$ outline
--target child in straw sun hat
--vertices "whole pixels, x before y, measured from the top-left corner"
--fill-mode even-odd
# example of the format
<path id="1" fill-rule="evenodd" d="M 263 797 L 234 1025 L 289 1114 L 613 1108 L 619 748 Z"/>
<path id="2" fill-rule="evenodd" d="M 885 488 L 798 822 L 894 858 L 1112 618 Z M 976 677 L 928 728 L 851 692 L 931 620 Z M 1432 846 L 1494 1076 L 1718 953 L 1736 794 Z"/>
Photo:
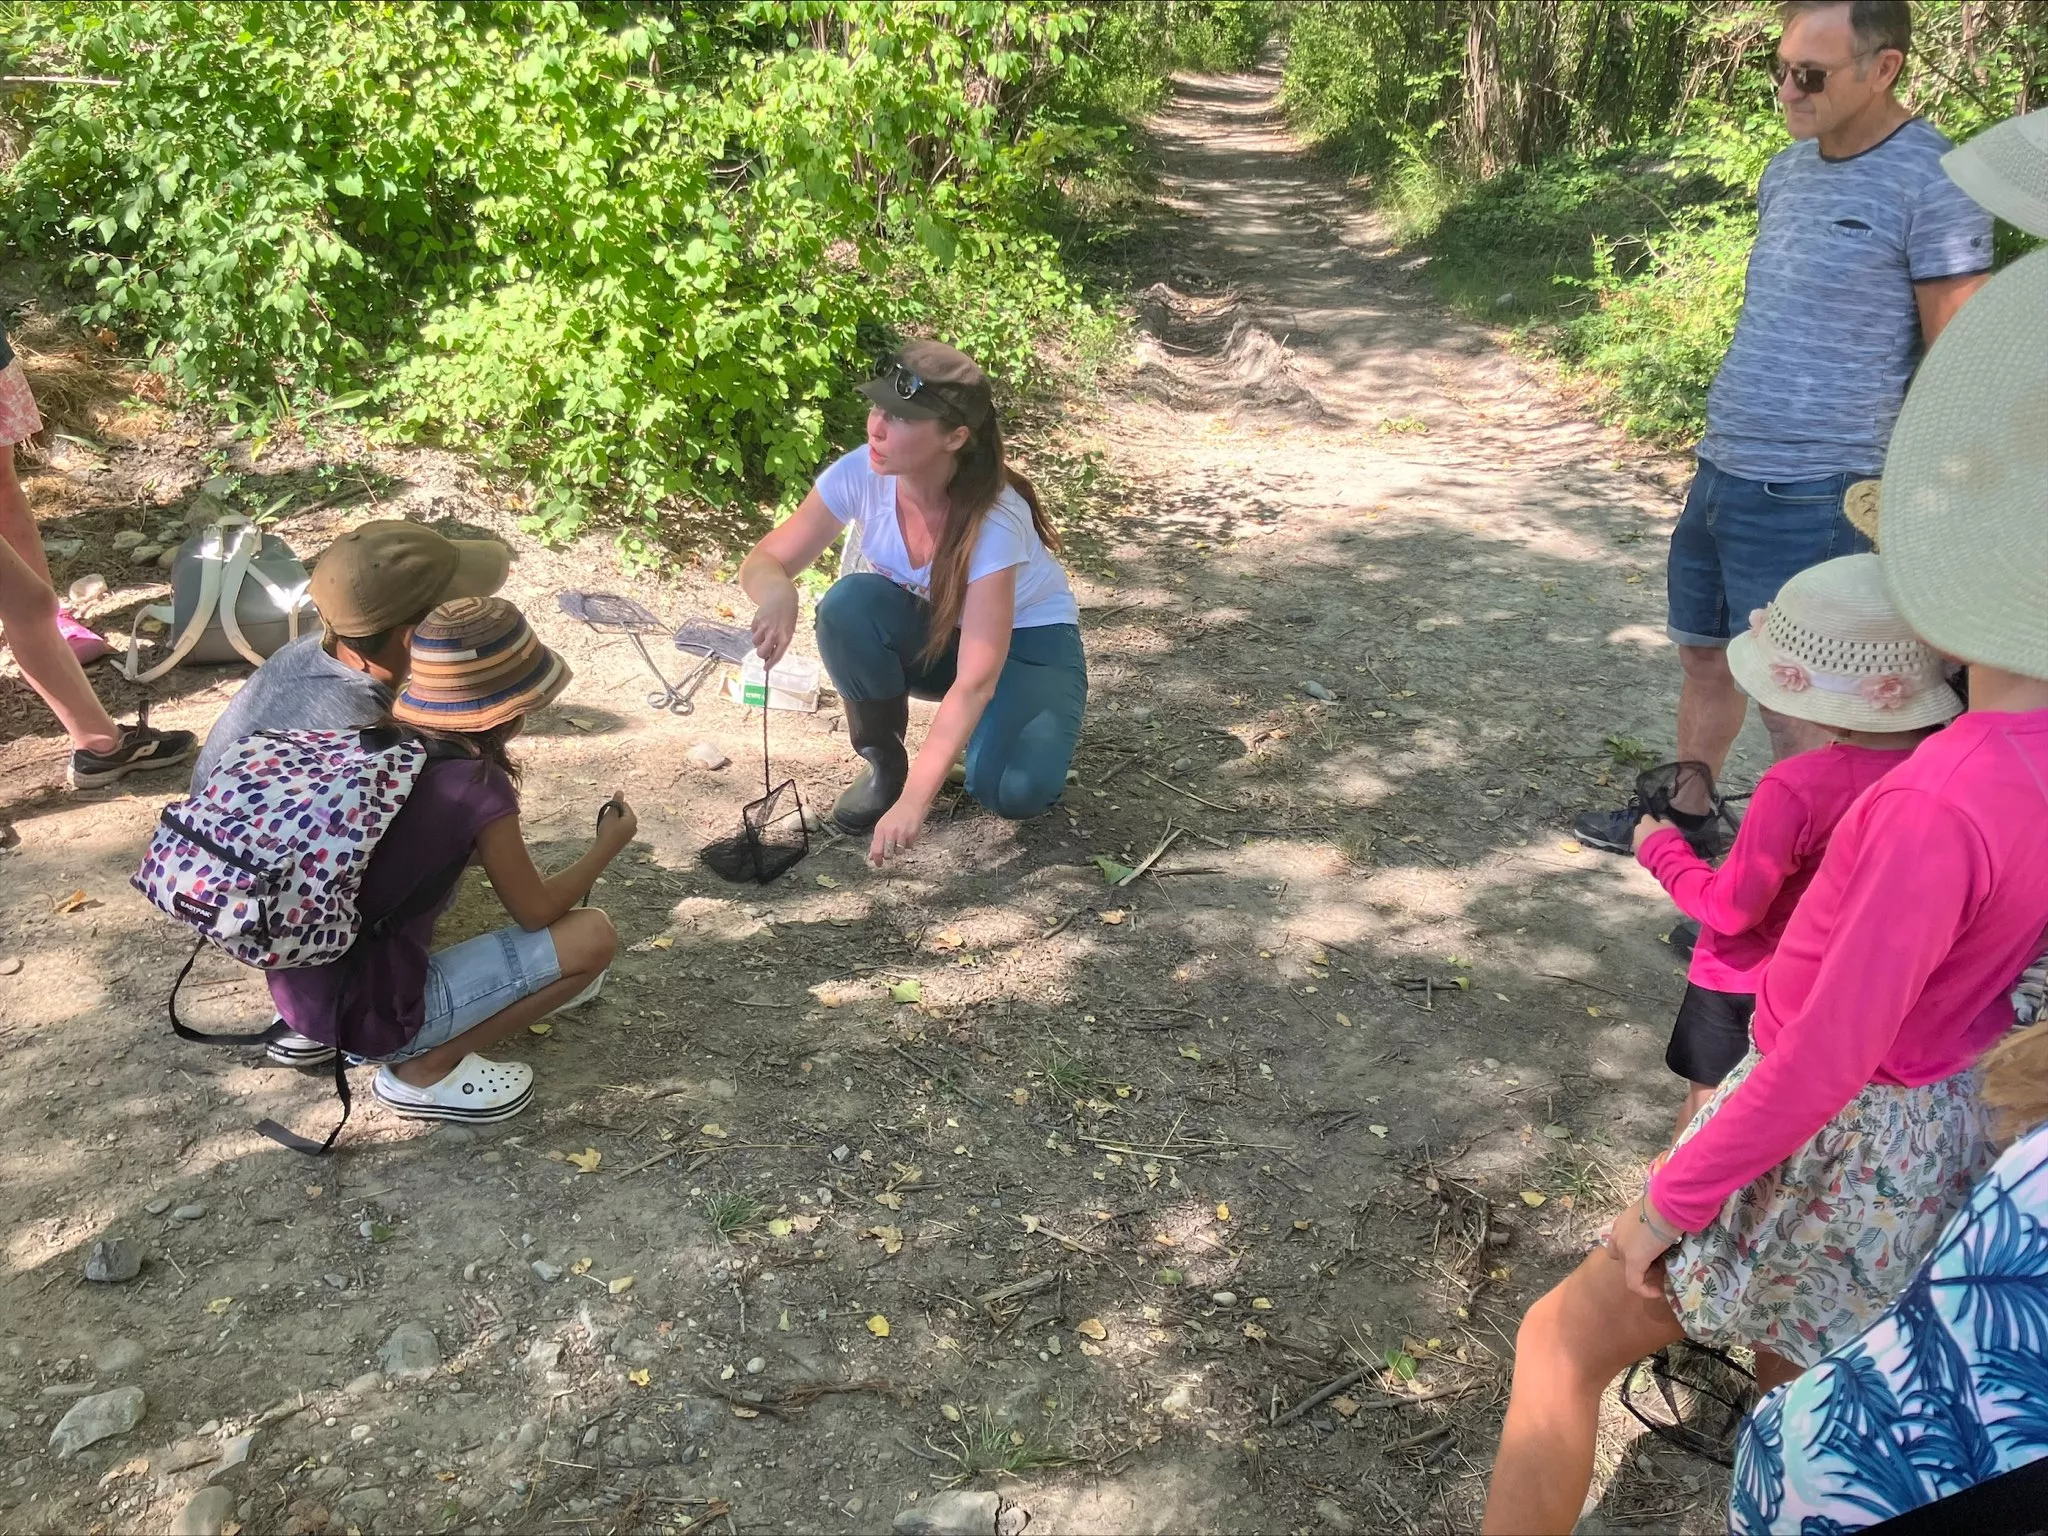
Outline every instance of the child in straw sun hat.
<path id="1" fill-rule="evenodd" d="M 1795 576 L 1729 645 L 1728 662 L 1738 685 L 1764 708 L 1818 725 L 1835 739 L 1828 745 L 1778 761 L 1761 777 L 1727 860 L 1717 869 L 1705 863 L 1673 823 L 1645 816 L 1635 831 L 1636 854 L 1683 912 L 1702 923 L 1665 1062 L 1691 1085 L 1678 1124 L 1681 1131 L 1748 1051 L 1757 984 L 1804 891 L 1816 874 L 1836 825 L 1861 793 L 1904 761 L 1926 733 L 1959 713 L 1960 701 L 1942 680 L 1940 658 L 1907 629 L 1888 599 L 1876 555 L 1857 554 L 1822 563 Z"/>
<path id="2" fill-rule="evenodd" d="M 1862 1331 L 1906 1283 L 1941 1226 L 1991 1159 L 1975 1064 L 2015 1022 L 2009 992 L 2048 932 L 2048 465 L 2048 253 L 2034 253 L 1991 279 L 1928 350 L 1890 444 L 1883 486 L 1881 573 L 1899 617 L 1934 649 L 1969 665 L 1970 706 L 1849 807 L 1757 987 L 1752 1053 L 1731 1074 L 1597 1252 L 1531 1308 L 1520 1328 L 1511 1396 L 1488 1503 L 1488 1530 L 1569 1530 L 1589 1484 L 1601 1391 L 1628 1365 L 1681 1338 L 1756 1348 L 1760 1383 L 1774 1387 Z M 1881 1418 L 1843 1434 L 1889 1434 Z"/>
<path id="3" fill-rule="evenodd" d="M 532 1068 L 479 1055 L 530 1023 L 595 995 L 616 949 L 616 933 L 605 912 L 576 906 L 636 832 L 636 818 L 619 796 L 601 819 L 592 848 L 562 872 L 542 877 L 520 831 L 517 769 L 506 750 L 529 714 L 553 702 L 571 678 L 565 662 L 540 642 L 518 609 L 501 597 L 456 599 L 433 610 L 412 635 L 409 677 L 392 710 L 394 722 L 424 739 L 431 757 L 366 868 L 359 899 L 366 932 L 352 978 L 341 964 L 268 972 L 274 1004 L 290 1028 L 330 1047 L 338 1044 L 383 1063 L 372 1087 L 377 1098 L 402 1117 L 482 1124 L 515 1116 L 531 1101 Z M 457 895 L 462 868 L 479 861 L 513 924 L 430 954 L 436 923 Z M 426 909 L 379 932 L 379 920 L 423 899 Z M 335 1013 L 345 997 L 351 1010 L 337 1043 Z"/>

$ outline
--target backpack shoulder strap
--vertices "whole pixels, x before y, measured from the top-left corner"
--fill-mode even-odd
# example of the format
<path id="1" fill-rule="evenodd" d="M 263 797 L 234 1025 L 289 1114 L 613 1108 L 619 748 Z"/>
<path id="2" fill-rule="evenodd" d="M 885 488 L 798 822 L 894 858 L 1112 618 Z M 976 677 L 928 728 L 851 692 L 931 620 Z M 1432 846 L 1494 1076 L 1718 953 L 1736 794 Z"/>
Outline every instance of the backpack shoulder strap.
<path id="1" fill-rule="evenodd" d="M 221 519 L 215 526 L 223 532 L 226 560 L 216 601 L 216 610 L 226 638 L 240 655 L 259 667 L 266 658 L 248 642 L 239 625 L 238 609 L 241 589 L 250 572 L 252 562 L 260 549 L 263 537 L 262 531 L 246 517 L 231 515 Z M 232 545 L 225 544 L 231 535 Z"/>
<path id="2" fill-rule="evenodd" d="M 197 602 L 183 631 L 176 635 L 169 649 L 160 660 L 146 669 L 142 667 L 143 649 L 139 629 L 144 619 L 153 616 L 150 609 L 139 610 L 132 624 L 128 647 L 122 661 L 123 676 L 134 682 L 154 681 L 176 667 L 198 644 L 205 634 L 219 604 L 223 575 L 223 551 L 221 525 L 216 523 L 206 531 L 199 550 L 200 588 Z"/>

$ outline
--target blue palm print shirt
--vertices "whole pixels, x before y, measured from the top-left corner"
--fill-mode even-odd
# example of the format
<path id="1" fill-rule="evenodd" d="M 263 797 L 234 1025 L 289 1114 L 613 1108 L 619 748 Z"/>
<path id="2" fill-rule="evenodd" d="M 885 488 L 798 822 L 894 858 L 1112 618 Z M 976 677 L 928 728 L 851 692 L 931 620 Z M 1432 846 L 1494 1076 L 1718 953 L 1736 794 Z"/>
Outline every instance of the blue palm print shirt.
<path id="1" fill-rule="evenodd" d="M 1862 1529 L 2048 1456 L 2048 1124 L 2021 1138 L 1994 1164 L 1901 1295 L 1871 1327 L 1793 1382 L 1767 1395 L 1743 1427 L 1727 1525 L 1733 1536 L 1825 1536 Z"/>

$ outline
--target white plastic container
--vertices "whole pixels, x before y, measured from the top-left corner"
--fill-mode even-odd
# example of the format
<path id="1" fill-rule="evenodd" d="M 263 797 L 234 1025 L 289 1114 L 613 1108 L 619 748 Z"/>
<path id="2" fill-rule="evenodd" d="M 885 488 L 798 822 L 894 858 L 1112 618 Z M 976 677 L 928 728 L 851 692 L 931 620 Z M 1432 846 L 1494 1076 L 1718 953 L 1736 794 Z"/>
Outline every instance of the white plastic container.
<path id="1" fill-rule="evenodd" d="M 814 713 L 818 706 L 821 683 L 821 665 L 816 659 L 786 654 L 776 665 L 771 676 L 764 668 L 759 655 L 749 655 L 736 673 L 728 672 L 725 683 L 727 698 L 748 707 L 764 707 Z"/>

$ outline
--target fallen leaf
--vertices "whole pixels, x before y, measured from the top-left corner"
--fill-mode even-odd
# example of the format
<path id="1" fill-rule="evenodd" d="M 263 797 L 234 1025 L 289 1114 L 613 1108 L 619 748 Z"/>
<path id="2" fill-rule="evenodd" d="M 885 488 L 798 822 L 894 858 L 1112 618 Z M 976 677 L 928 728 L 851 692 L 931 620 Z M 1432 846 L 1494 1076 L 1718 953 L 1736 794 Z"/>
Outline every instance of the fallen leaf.
<path id="1" fill-rule="evenodd" d="M 900 1004 L 912 1004 L 920 1002 L 922 998 L 922 982 L 913 978 L 895 982 L 890 985 L 890 992 L 892 1000 Z"/>
<path id="2" fill-rule="evenodd" d="M 1231 1214 L 1227 1203 L 1219 1202 L 1215 1208 L 1215 1216 L 1218 1221 L 1229 1221 Z"/>
<path id="3" fill-rule="evenodd" d="M 1127 910 L 1115 909 L 1097 913 L 1101 924 L 1114 926 L 1123 924 L 1128 915 Z"/>
<path id="4" fill-rule="evenodd" d="M 1359 1403 L 1348 1396 L 1341 1394 L 1331 1399 L 1331 1407 L 1342 1417 L 1346 1419 L 1352 1418 L 1359 1410 Z"/>
<path id="5" fill-rule="evenodd" d="M 585 1256 L 574 1261 L 569 1267 L 571 1273 L 579 1276 L 588 1272 L 592 1265 L 592 1258 Z"/>
<path id="6" fill-rule="evenodd" d="M 1389 1371 L 1401 1381 L 1411 1381 L 1417 1373 L 1417 1364 L 1413 1357 L 1402 1350 L 1390 1349 L 1385 1352 L 1385 1358 Z"/>
<path id="7" fill-rule="evenodd" d="M 1539 1191 L 1531 1190 L 1523 1190 L 1520 1196 L 1525 1205 L 1533 1208 L 1541 1206 L 1546 1203 L 1548 1197 Z"/>
<path id="8" fill-rule="evenodd" d="M 1602 1011 L 1598 1006 L 1587 1006 L 1586 1012 L 1589 1017 L 1599 1018 L 1603 1016 Z"/>
<path id="9" fill-rule="evenodd" d="M 878 1313 L 868 1319 L 866 1325 L 868 1331 L 877 1338 L 886 1338 L 890 1336 L 890 1325 L 888 1319 L 883 1315 Z"/>
<path id="10" fill-rule="evenodd" d="M 1023 1106 L 1028 1105 L 1030 1098 L 1029 1090 L 1019 1087 L 1011 1091 L 1010 1097 L 1014 1105 Z"/>
<path id="11" fill-rule="evenodd" d="M 1352 1027 L 1352 1020 L 1345 1014 L 1340 1012 L 1333 1015 L 1339 1024 L 1345 1027 Z"/>
<path id="12" fill-rule="evenodd" d="M 931 940 L 931 947 L 938 952 L 949 952 L 961 949 L 965 944 L 964 936 L 954 929 L 946 929 L 933 936 Z"/>
<path id="13" fill-rule="evenodd" d="M 1106 1326 L 1098 1319 L 1089 1318 L 1076 1325 L 1076 1333 L 1099 1342 L 1105 1340 L 1107 1336 Z"/>
<path id="14" fill-rule="evenodd" d="M 226 1296 L 206 1302 L 205 1311 L 214 1315 L 224 1314 L 233 1304 L 235 1298 L 231 1296 Z"/>
<path id="15" fill-rule="evenodd" d="M 674 940 L 672 936 L 662 935 L 651 940 L 651 949 L 666 950 L 673 946 Z"/>
<path id="16" fill-rule="evenodd" d="M 1303 1219 L 1297 1219 L 1292 1222 L 1292 1230 L 1305 1232 L 1311 1230 L 1313 1225 L 1312 1221 Z"/>
<path id="17" fill-rule="evenodd" d="M 1568 1140 L 1572 1139 L 1572 1133 L 1568 1127 L 1559 1122 L 1544 1126 L 1542 1134 L 1546 1137 L 1555 1140 Z"/>
<path id="18" fill-rule="evenodd" d="M 1162 1267 L 1155 1272 L 1155 1282 L 1163 1286 L 1177 1286 L 1183 1283 L 1184 1275 L 1182 1271 L 1176 1268 L 1168 1267 Z"/>
<path id="19" fill-rule="evenodd" d="M 821 1223 L 823 1217 L 813 1214 L 803 1214 L 790 1218 L 790 1225 L 795 1231 L 807 1234 L 815 1230 Z"/>
<path id="20" fill-rule="evenodd" d="M 1384 1139 L 1389 1133 L 1389 1127 L 1378 1124 L 1372 1124 L 1367 1127 L 1369 1133 L 1377 1138 Z"/>
<path id="21" fill-rule="evenodd" d="M 892 1210 L 901 1210 L 905 1199 L 901 1194 L 889 1191 L 874 1196 L 876 1203 Z"/>
<path id="22" fill-rule="evenodd" d="M 319 1198 L 324 1192 L 324 1186 L 316 1184 L 305 1185 L 305 1196 L 310 1199 Z"/>
<path id="23" fill-rule="evenodd" d="M 1035 1215 L 1023 1215 L 1019 1219 L 1024 1231 L 1028 1234 L 1036 1234 L 1040 1229 L 1040 1218 Z"/>
<path id="24" fill-rule="evenodd" d="M 1269 1337 L 1268 1331 L 1261 1325 L 1255 1322 L 1247 1322 L 1244 1326 L 1242 1331 L 1244 1336 L 1255 1341 L 1261 1341 Z"/>
<path id="25" fill-rule="evenodd" d="M 544 1020 L 528 1024 L 529 1032 L 537 1036 L 546 1036 L 552 1033 L 554 1026 L 551 1021 Z"/>
<path id="26" fill-rule="evenodd" d="M 699 1127 L 699 1134 L 713 1139 L 726 1139 L 729 1134 L 722 1126 L 716 1123 L 707 1123 Z"/>
<path id="27" fill-rule="evenodd" d="M 773 1218 L 765 1224 L 771 1236 L 782 1237 L 789 1236 L 793 1230 L 793 1221 L 788 1218 Z"/>
<path id="28" fill-rule="evenodd" d="M 737 1405 L 732 1405 L 731 1410 L 734 1417 L 743 1420 L 757 1419 L 761 1416 L 758 1410 Z"/>
<path id="29" fill-rule="evenodd" d="M 628 1379 L 633 1385 L 643 1388 L 649 1387 L 651 1380 L 651 1372 L 647 1367 L 633 1370 L 628 1372 Z"/>
<path id="30" fill-rule="evenodd" d="M 900 1227 L 892 1225 L 879 1225 L 862 1230 L 861 1238 L 875 1238 L 881 1245 L 886 1255 L 894 1255 L 902 1250 L 905 1235 Z"/>
<path id="31" fill-rule="evenodd" d="M 594 1173 L 602 1161 L 602 1153 L 594 1148 L 587 1148 L 581 1153 L 572 1152 L 565 1154 L 565 1160 L 575 1166 L 584 1174 Z"/>
<path id="32" fill-rule="evenodd" d="M 90 899 L 84 889 L 77 889 L 68 896 L 54 903 L 54 911 L 59 914 L 68 914 L 76 912 L 86 906 Z"/>
<path id="33" fill-rule="evenodd" d="M 1092 860 L 1100 869 L 1107 884 L 1115 885 L 1132 875 L 1133 868 L 1104 855 L 1095 855 Z"/>
<path id="34" fill-rule="evenodd" d="M 1274 1304 L 1268 1297 L 1253 1297 L 1249 1305 L 1255 1310 L 1265 1311 L 1273 1309 Z"/>
<path id="35" fill-rule="evenodd" d="M 1558 845 L 1559 849 L 1568 854 L 1576 854 L 1584 851 L 1582 844 L 1575 840 L 1569 839 L 1561 841 Z"/>
<path id="36" fill-rule="evenodd" d="M 148 1471 L 150 1463 L 147 1457 L 138 1457 L 114 1467 L 101 1477 L 99 1484 L 103 1487 L 116 1480 L 127 1477 L 136 1476 Z"/>
<path id="37" fill-rule="evenodd" d="M 1201 1050 L 1197 1047 L 1192 1045 L 1184 1045 L 1179 1048 L 1179 1054 L 1184 1058 L 1199 1062 L 1203 1059 Z"/>
<path id="38" fill-rule="evenodd" d="M 1079 1346 L 1082 1353 L 1087 1356 L 1098 1357 L 1105 1353 L 1102 1347 L 1089 1341 L 1083 1340 Z"/>
<path id="39" fill-rule="evenodd" d="M 840 888 L 840 882 L 835 878 L 826 874 L 820 874 L 815 877 L 815 883 L 818 887 L 829 890 Z"/>
<path id="40" fill-rule="evenodd" d="M 961 1421 L 962 1417 L 961 1409 L 952 1404 L 942 1404 L 940 1409 L 942 1416 L 950 1422 L 957 1423 Z"/>
<path id="41" fill-rule="evenodd" d="M 614 1295 L 622 1294 L 633 1287 L 635 1277 L 631 1275 L 625 1275 L 609 1280 L 607 1287 L 609 1294 Z"/>

